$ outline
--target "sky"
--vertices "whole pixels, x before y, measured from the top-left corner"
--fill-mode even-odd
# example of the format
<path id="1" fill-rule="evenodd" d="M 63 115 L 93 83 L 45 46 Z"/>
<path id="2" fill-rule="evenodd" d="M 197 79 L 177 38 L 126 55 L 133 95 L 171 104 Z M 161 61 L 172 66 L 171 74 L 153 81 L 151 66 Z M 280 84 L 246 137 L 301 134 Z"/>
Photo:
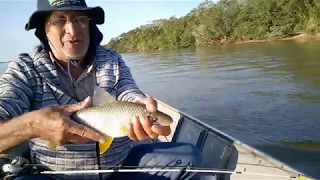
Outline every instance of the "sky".
<path id="1" fill-rule="evenodd" d="M 98 26 L 104 36 L 104 38 L 101 44 L 107 44 L 109 40 L 142 25 L 150 23 L 154 20 L 161 19 L 169 19 L 171 16 L 180 17 L 184 16 L 199 5 L 203 0 L 137 0 L 86 0 L 88 6 L 101 6 L 105 12 L 105 24 Z M 34 35 L 34 31 L 25 31 L 24 27 L 30 16 L 36 10 L 36 0 L 0 0 L 0 61 L 9 61 L 16 57 L 21 53 L 29 53 L 35 46 L 39 44 L 39 40 Z"/>

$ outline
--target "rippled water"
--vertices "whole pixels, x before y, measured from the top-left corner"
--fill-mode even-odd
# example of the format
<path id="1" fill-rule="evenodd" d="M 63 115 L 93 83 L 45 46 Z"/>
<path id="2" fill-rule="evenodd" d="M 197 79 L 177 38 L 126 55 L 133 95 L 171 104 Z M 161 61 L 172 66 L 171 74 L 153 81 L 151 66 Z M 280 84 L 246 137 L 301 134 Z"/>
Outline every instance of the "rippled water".
<path id="1" fill-rule="evenodd" d="M 249 144 L 302 171 L 315 176 L 320 177 L 318 170 L 320 166 L 320 144 L 315 147 L 297 145 L 294 142 L 320 142 L 320 52 L 320 42 L 313 41 L 301 42 L 285 41 L 286 42 L 259 43 L 221 46 L 204 48 L 193 48 L 176 51 L 151 53 L 146 54 L 140 53 L 122 54 L 125 60 L 130 67 L 138 85 L 147 93 L 177 108 L 202 120 L 244 142 Z M 0 73 L 5 68 L 6 64 L 0 64 Z M 291 141 L 292 145 L 284 144 L 282 140 Z"/>
<path id="2" fill-rule="evenodd" d="M 288 41 L 284 42 L 245 44 L 203 48 L 193 48 L 179 51 L 143 54 L 141 53 L 123 54 L 123 58 L 127 61 L 138 84 L 145 92 L 173 106 L 204 121 L 246 143 L 256 147 L 269 154 L 307 173 L 320 177 L 317 169 L 320 165 L 320 148 L 298 147 L 293 143 L 289 146 L 280 142 L 284 140 L 292 142 L 306 142 L 312 141 L 320 142 L 320 55 L 320 42 L 297 42 Z"/>

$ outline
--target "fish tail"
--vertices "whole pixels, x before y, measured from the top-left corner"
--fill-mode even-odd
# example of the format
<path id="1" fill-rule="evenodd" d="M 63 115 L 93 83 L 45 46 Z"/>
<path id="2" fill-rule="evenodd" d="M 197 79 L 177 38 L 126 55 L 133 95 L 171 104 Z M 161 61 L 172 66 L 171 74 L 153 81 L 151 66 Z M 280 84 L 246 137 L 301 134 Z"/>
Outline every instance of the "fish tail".
<path id="1" fill-rule="evenodd" d="M 56 147 L 57 145 L 55 143 L 51 142 L 49 142 L 48 146 L 50 150 L 55 151 L 56 151 Z"/>
<path id="2" fill-rule="evenodd" d="M 297 177 L 298 180 L 315 180 L 310 178 L 304 177 Z"/>
<path id="3" fill-rule="evenodd" d="M 104 143 L 99 143 L 100 153 L 101 154 L 103 154 L 105 151 L 106 153 L 106 151 L 110 146 L 111 145 L 114 138 L 112 137 L 108 137 L 106 138 Z"/>

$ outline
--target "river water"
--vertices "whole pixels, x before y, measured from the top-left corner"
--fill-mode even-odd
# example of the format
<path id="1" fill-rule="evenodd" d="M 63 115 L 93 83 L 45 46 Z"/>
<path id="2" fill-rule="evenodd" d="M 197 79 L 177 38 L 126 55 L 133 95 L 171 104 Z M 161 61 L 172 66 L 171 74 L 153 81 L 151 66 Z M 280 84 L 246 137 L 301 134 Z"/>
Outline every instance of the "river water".
<path id="1" fill-rule="evenodd" d="M 131 70 L 133 75 L 141 89 L 147 93 L 213 126 L 242 141 L 251 145 L 305 173 L 315 176 L 320 178 L 320 145 L 312 142 L 320 142 L 320 42 L 314 41 L 299 42 L 291 41 L 281 41 L 283 42 L 255 43 L 183 49 L 184 50 L 149 53 L 136 53 L 122 54 Z M 6 68 L 6 64 L 0 64 L 0 73 Z M 301 147 L 301 142 L 307 143 Z M 288 141 L 292 144 L 283 143 Z"/>
<path id="2" fill-rule="evenodd" d="M 300 42 L 288 41 L 280 42 L 241 44 L 200 48 L 191 48 L 177 51 L 149 53 L 138 53 L 122 54 L 129 65 L 138 85 L 147 93 L 231 135 L 236 138 L 257 148 L 290 165 L 299 170 L 320 178 L 320 145 L 313 142 L 320 142 L 320 42 L 314 41 Z"/>

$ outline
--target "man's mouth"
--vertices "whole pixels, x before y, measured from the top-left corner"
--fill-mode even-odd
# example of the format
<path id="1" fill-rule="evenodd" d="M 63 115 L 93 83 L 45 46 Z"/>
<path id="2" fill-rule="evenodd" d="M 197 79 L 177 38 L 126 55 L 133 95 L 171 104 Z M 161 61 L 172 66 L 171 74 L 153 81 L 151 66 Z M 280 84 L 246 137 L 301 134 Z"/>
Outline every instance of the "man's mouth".
<path id="1" fill-rule="evenodd" d="M 71 40 L 67 42 L 69 42 L 69 43 L 73 44 L 77 44 L 81 41 L 79 40 Z"/>

